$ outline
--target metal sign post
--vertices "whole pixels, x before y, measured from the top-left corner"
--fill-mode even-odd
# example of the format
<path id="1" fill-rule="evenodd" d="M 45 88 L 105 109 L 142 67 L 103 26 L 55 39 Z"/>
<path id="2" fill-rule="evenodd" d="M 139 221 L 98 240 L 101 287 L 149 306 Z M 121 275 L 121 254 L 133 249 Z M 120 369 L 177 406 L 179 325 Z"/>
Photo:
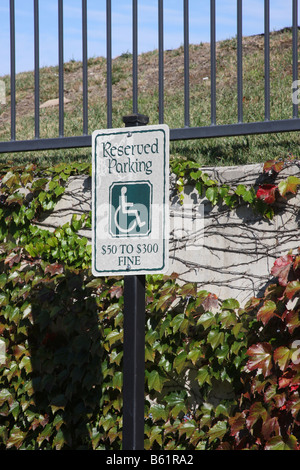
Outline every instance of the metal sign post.
<path id="1" fill-rule="evenodd" d="M 145 382 L 145 275 L 124 276 L 124 323 L 123 376 L 123 429 L 122 450 L 144 450 L 144 404 Z M 146 116 L 140 115 L 134 115 L 132 116 L 122 117 L 126 127 L 146 125 L 150 119 Z"/>
<path id="2" fill-rule="evenodd" d="M 123 117 L 126 129 L 107 129 L 94 131 L 92 138 L 93 147 L 92 202 L 92 271 L 95 276 L 124 276 L 124 346 L 123 371 L 123 450 L 142 450 L 144 446 L 145 344 L 145 275 L 165 273 L 168 268 L 169 206 L 169 128 L 165 125 L 146 126 L 149 117 L 139 114 Z"/>

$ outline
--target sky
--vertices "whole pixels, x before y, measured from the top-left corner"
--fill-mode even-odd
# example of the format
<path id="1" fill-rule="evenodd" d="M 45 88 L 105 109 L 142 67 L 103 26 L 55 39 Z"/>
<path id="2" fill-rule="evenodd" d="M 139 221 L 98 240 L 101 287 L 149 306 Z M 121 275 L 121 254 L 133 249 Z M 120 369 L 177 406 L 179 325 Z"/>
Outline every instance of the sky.
<path id="1" fill-rule="evenodd" d="M 33 0 L 15 0 L 16 22 L 16 72 L 34 70 L 33 16 Z M 40 67 L 58 64 L 58 0 L 40 0 L 39 4 L 40 20 Z M 122 53 L 132 51 L 132 38 L 131 34 L 132 16 L 132 0 L 112 0 L 112 54 L 114 58 Z M 82 59 L 81 23 L 81 0 L 64 0 L 64 57 L 65 61 Z M 87 0 L 88 8 L 88 57 L 106 56 L 106 0 Z M 138 52 L 141 53 L 156 49 L 158 45 L 158 0 L 138 0 Z M 183 0 L 164 0 L 164 49 L 174 49 L 183 44 Z M 210 41 L 210 0 L 189 0 L 190 38 L 190 43 L 197 44 Z M 235 37 L 237 31 L 236 16 L 236 0 L 216 0 L 216 28 L 217 40 L 227 39 Z M 0 0 L 0 77 L 10 72 L 10 53 L 9 0 Z M 264 0 L 243 0 L 243 35 L 250 35 L 262 33 L 264 29 Z M 271 13 L 270 24 L 270 31 L 277 30 L 292 24 L 292 0 L 270 0 Z"/>

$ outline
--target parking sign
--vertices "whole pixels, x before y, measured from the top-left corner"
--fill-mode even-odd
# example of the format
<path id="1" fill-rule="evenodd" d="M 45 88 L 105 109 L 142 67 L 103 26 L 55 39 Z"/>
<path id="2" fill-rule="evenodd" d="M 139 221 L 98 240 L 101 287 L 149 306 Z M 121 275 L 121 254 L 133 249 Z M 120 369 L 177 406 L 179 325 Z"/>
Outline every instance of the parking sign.
<path id="1" fill-rule="evenodd" d="M 93 244 L 92 271 L 95 276 L 146 274 L 154 274 L 165 273 L 168 268 L 169 208 L 169 128 L 165 124 L 156 126 L 134 127 L 118 129 L 98 130 L 93 132 L 92 139 L 92 157 L 93 162 L 92 183 L 92 222 Z"/>

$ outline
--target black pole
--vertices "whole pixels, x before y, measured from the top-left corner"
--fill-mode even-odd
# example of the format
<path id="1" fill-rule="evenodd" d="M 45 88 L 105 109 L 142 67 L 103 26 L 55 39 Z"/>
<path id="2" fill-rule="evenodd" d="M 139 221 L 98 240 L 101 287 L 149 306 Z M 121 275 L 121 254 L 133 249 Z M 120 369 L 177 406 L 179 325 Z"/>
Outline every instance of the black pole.
<path id="1" fill-rule="evenodd" d="M 123 362 L 123 433 L 122 450 L 144 450 L 144 404 L 145 382 L 145 275 L 129 275 L 124 277 L 124 339 Z M 123 121 L 126 127 L 141 126 L 145 125 L 150 121 L 148 117 L 137 113 L 132 115 L 123 117 Z"/>

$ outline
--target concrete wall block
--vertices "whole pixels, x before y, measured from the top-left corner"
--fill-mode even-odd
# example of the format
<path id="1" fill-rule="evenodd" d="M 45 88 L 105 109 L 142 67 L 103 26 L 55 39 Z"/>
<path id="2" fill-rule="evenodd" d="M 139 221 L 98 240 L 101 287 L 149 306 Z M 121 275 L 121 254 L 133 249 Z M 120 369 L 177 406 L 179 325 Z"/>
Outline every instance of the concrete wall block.
<path id="1" fill-rule="evenodd" d="M 216 294 L 221 299 L 232 297 L 237 299 L 242 306 L 252 295 L 258 295 L 270 281 L 270 271 L 276 258 L 286 253 L 291 249 L 296 250 L 299 245 L 299 211 L 300 195 L 293 195 L 280 201 L 274 219 L 270 221 L 264 220 L 245 205 L 231 211 L 225 205 L 213 207 L 207 199 L 201 198 L 193 187 L 186 187 L 184 191 L 184 204 L 181 206 L 174 190 L 174 178 L 171 178 L 170 207 L 170 274 L 177 271 L 182 281 L 197 282 L 200 288 Z M 52 213 L 46 215 L 39 224 L 52 230 L 71 220 L 73 214 L 81 215 L 91 209 L 91 178 L 87 176 L 70 177 L 66 191 Z M 266 181 L 261 163 L 247 166 L 229 167 L 203 168 L 202 170 L 221 183 L 227 183 L 234 189 L 238 184 L 253 185 L 257 187 Z M 299 176 L 299 166 L 290 164 L 278 175 L 277 182 L 290 175 Z M 91 231 L 85 231 L 81 233 L 91 240 Z"/>

